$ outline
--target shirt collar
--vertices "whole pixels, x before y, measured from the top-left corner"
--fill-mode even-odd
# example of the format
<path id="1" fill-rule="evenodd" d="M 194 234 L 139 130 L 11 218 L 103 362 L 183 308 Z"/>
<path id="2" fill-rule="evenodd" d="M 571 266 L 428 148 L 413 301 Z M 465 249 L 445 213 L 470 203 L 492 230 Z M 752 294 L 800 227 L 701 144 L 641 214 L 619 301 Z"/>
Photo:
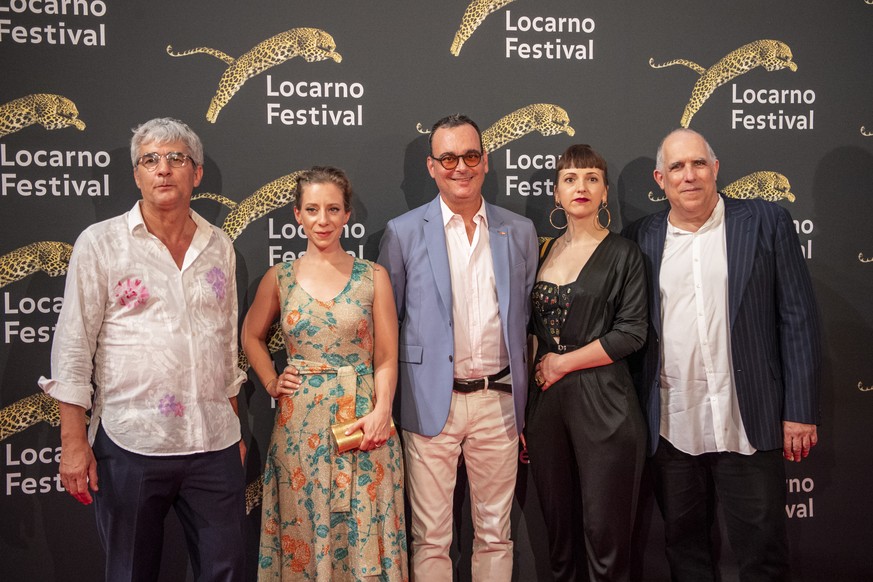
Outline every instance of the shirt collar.
<path id="1" fill-rule="evenodd" d="M 444 227 L 447 226 L 454 216 L 460 216 L 452 211 L 445 202 L 441 195 L 439 199 Z M 480 206 L 473 218 L 473 222 L 477 224 L 481 222 L 486 228 L 488 227 L 487 216 L 484 205 L 484 201 L 480 197 Z"/>
<path id="2" fill-rule="evenodd" d="M 135 234 L 140 231 L 148 233 L 141 211 L 141 202 L 139 199 L 128 214 L 128 228 L 131 235 Z M 212 235 L 211 230 L 212 225 L 192 209 L 189 208 L 188 213 L 197 226 L 197 231 L 195 232 L 194 241 L 204 236 L 208 237 Z"/>
<path id="3" fill-rule="evenodd" d="M 691 232 L 677 227 L 668 221 L 668 229 L 672 235 L 693 234 L 702 234 L 718 228 L 724 224 L 724 200 L 719 194 L 717 203 L 715 207 L 706 222 L 695 232 Z"/>

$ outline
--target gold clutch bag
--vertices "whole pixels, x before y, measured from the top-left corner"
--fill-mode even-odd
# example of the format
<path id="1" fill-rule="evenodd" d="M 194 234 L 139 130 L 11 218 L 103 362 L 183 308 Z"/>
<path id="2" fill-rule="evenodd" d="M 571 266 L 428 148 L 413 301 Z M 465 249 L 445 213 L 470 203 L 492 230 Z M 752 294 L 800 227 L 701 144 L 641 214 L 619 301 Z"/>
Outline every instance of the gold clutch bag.
<path id="1" fill-rule="evenodd" d="M 337 446 L 337 452 L 341 454 L 359 447 L 363 439 L 364 434 L 361 429 L 349 435 L 345 434 L 346 429 L 359 419 L 357 419 L 331 425 L 331 429 Z M 396 434 L 396 428 L 392 417 L 390 424 L 391 430 L 390 435 Z"/>

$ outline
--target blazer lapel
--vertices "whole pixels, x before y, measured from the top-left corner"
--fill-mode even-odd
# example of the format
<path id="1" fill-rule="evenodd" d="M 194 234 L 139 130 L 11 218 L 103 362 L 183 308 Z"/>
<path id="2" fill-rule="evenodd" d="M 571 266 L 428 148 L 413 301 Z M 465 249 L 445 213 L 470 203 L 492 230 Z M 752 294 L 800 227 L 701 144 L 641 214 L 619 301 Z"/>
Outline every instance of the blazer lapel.
<path id="1" fill-rule="evenodd" d="M 510 292 L 510 279 L 511 267 L 509 257 L 509 238 L 510 234 L 505 224 L 498 221 L 490 204 L 485 202 L 486 215 L 488 222 L 488 227 L 492 261 L 498 300 L 499 311 L 503 320 L 505 330 L 506 326 L 505 314 L 509 314 Z"/>
<path id="2" fill-rule="evenodd" d="M 758 227 L 758 221 L 743 203 L 724 197 L 725 209 L 726 248 L 728 264 L 729 293 L 729 310 L 730 324 L 732 328 L 754 264 L 757 243 L 755 233 Z"/>
<path id="3" fill-rule="evenodd" d="M 649 285 L 649 295 L 651 306 L 651 323 L 660 338 L 662 334 L 661 324 L 660 283 L 660 270 L 666 235 L 669 211 L 665 211 L 654 216 L 648 227 L 647 231 L 640 236 L 639 244 L 645 256 L 651 257 L 651 269 Z"/>
<path id="4" fill-rule="evenodd" d="M 445 234 L 439 197 L 439 195 L 429 206 L 425 214 L 423 230 L 427 252 L 436 287 L 446 311 L 446 316 L 451 321 L 452 309 L 451 277 L 447 251 Z"/>

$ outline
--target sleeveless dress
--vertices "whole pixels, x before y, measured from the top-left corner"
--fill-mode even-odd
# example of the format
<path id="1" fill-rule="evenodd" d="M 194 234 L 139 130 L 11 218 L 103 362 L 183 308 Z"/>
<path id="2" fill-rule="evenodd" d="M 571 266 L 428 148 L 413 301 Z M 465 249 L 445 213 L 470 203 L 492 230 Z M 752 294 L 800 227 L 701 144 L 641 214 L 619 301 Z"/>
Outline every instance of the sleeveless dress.
<path id="1" fill-rule="evenodd" d="M 293 262 L 280 264 L 277 273 L 281 312 L 280 319 L 289 362 L 300 370 L 304 380 L 298 392 L 280 398 L 267 458 L 264 479 L 262 521 L 258 565 L 258 580 L 315 580 L 326 582 L 362 580 L 407 581 L 407 544 L 404 515 L 402 451 L 396 434 L 379 448 L 368 452 L 354 450 L 338 455 L 330 426 L 371 412 L 374 392 L 373 371 L 373 262 L 355 259 L 349 283 L 331 302 L 322 302 L 310 296 L 296 281 Z"/>

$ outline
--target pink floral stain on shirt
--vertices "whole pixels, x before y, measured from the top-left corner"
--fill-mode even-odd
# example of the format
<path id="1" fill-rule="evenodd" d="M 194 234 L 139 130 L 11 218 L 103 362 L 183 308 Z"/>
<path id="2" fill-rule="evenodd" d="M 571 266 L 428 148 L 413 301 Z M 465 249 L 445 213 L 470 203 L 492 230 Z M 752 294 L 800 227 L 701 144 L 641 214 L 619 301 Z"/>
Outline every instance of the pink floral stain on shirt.
<path id="1" fill-rule="evenodd" d="M 137 278 L 130 278 L 118 282 L 114 290 L 114 295 L 116 300 L 120 306 L 130 310 L 142 305 L 146 304 L 150 296 L 149 291 L 141 279 Z"/>
<path id="2" fill-rule="evenodd" d="M 175 395 L 167 394 L 159 401 L 158 408 L 162 415 L 167 416 L 174 415 L 178 417 L 183 417 L 185 406 L 180 402 L 176 401 Z"/>
<path id="3" fill-rule="evenodd" d="M 223 271 L 218 267 L 214 267 L 206 273 L 206 280 L 211 286 L 216 296 L 219 300 L 223 300 L 225 297 L 226 277 Z"/>

